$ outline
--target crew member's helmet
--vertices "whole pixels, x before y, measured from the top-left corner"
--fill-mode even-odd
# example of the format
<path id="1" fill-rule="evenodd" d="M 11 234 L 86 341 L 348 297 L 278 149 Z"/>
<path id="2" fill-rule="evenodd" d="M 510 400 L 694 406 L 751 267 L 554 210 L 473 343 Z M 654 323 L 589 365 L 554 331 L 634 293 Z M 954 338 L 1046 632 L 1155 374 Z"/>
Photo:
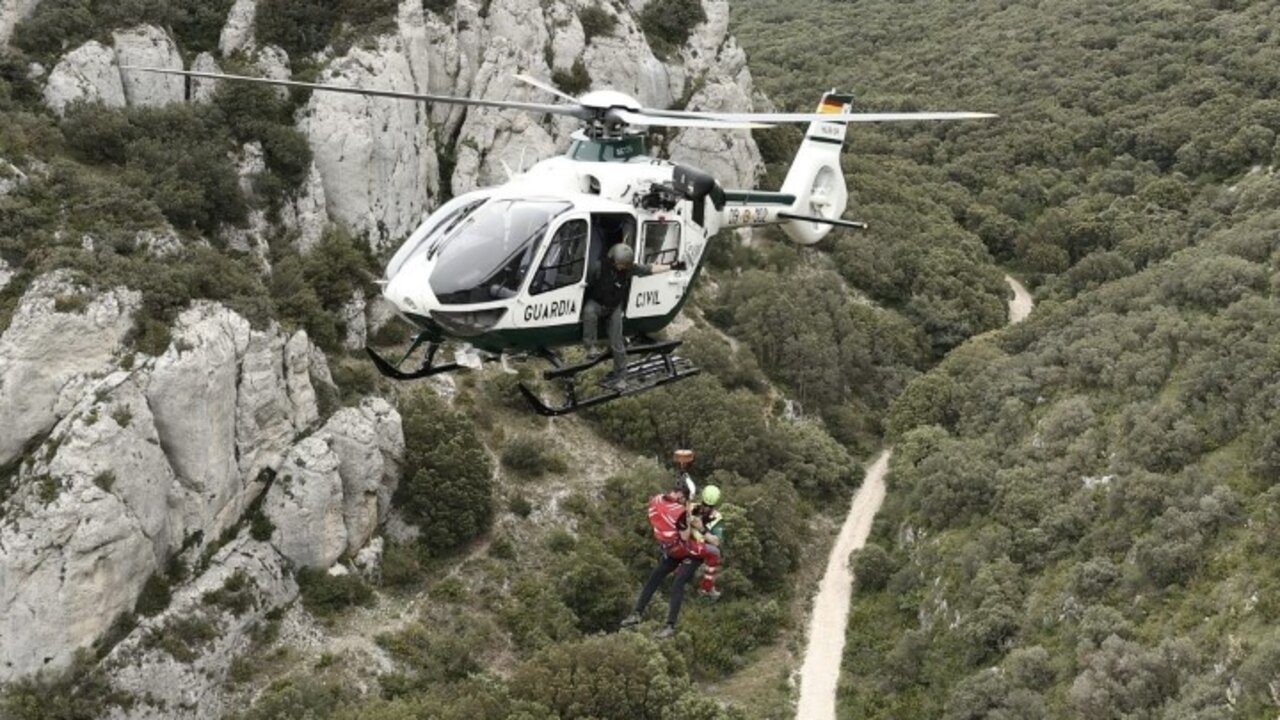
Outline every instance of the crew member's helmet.
<path id="1" fill-rule="evenodd" d="M 627 244 L 619 243 L 612 246 L 608 253 L 608 259 L 621 268 L 629 268 L 634 261 L 634 250 Z"/>
<path id="2" fill-rule="evenodd" d="M 721 497 L 720 489 L 714 485 L 709 485 L 703 488 L 701 498 L 702 505 L 715 506 L 719 504 Z"/>

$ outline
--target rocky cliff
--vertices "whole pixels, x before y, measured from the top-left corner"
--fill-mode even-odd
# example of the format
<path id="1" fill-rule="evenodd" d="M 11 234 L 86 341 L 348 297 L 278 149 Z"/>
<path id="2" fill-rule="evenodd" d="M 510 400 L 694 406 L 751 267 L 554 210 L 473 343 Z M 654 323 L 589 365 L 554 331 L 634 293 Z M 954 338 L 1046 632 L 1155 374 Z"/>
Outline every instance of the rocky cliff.
<path id="1" fill-rule="evenodd" d="M 316 393 L 332 391 L 327 360 L 303 332 L 256 326 L 223 305 L 199 301 L 178 317 L 167 349 L 153 357 L 134 350 L 133 333 L 142 295 L 126 286 L 97 291 L 64 270 L 29 280 L 0 344 L 0 683 L 69 666 L 78 650 L 98 643 L 134 611 L 152 579 L 179 564 L 193 572 L 162 613 L 145 618 L 98 653 L 118 687 L 155 700 L 115 711 L 122 717 L 219 717 L 225 710 L 219 688 L 254 621 L 297 597 L 292 571 L 305 566 L 323 569 L 378 548 L 405 450 L 399 415 L 387 401 L 374 397 L 323 417 Z M 388 30 L 307 59 L 322 80 L 405 91 L 548 101 L 544 94 L 513 79 L 518 72 L 544 78 L 584 66 L 592 88 L 619 88 L 648 105 L 749 110 L 753 89 L 742 51 L 728 34 L 726 0 L 705 0 L 707 19 L 663 62 L 654 55 L 636 18 L 642 5 L 597 4 L 594 0 L 460 0 L 446 17 L 423 9 L 421 0 L 405 0 Z M 562 150 L 574 124 L 521 114 L 316 93 L 295 117 L 315 157 L 301 189 L 285 202 L 278 217 L 305 253 L 333 221 L 367 235 L 375 250 L 395 246 L 447 195 L 505 179 L 506 167 L 518 169 Z M 152 25 L 102 29 L 95 39 L 67 49 L 40 81 L 46 106 L 61 116 L 73 102 L 96 101 L 117 107 L 208 101 L 214 84 L 122 71 L 124 64 L 215 70 L 233 57 L 272 77 L 289 77 L 292 61 L 282 49 L 257 43 L 254 0 L 235 0 L 220 35 L 218 52 L 186 53 L 168 30 Z M 712 170 L 729 186 L 749 186 L 760 160 L 749 133 L 693 133 L 677 135 L 668 143 L 677 159 Z M 270 222 L 258 211 L 248 225 L 221 238 L 232 248 L 264 253 Z M 36 5 L 35 0 L 0 0 L 0 47 Z M 156 641 L 168 630 L 194 627 L 215 627 L 216 636 L 175 650 Z M 612 32 L 587 38 L 579 14 L 590 5 L 617 16 Z M 362 345 L 366 310 L 358 293 L 347 316 L 348 346 Z M 26 180 L 23 170 L 0 161 L 0 196 Z M 248 144 L 240 152 L 242 183 L 248 181 L 263 149 Z M 226 590 L 239 598 L 231 609 L 209 604 Z M 0 288 L 15 274 L 0 258 Z"/>
<path id="2" fill-rule="evenodd" d="M 516 81 L 516 73 L 548 78 L 581 62 L 592 88 L 612 88 L 631 94 L 646 106 L 750 110 L 753 88 L 744 53 L 728 32 L 728 0 L 704 0 L 707 18 L 668 62 L 659 61 L 647 42 L 636 15 L 643 3 L 619 7 L 588 0 L 494 0 L 460 0 L 446 17 L 424 9 L 421 2 L 407 0 L 399 6 L 393 30 L 323 55 L 319 80 L 409 92 L 549 101 L 543 92 Z M 314 243 L 319 219 L 337 220 L 368 236 L 379 250 L 400 242 L 439 202 L 443 192 L 458 193 L 506 179 L 506 168 L 519 169 L 561 151 L 575 126 L 571 120 L 539 118 L 522 113 L 316 93 L 299 113 L 297 122 L 310 141 L 316 166 L 297 207 L 286 213 L 286 222 L 302 229 L 305 244 Z M 109 45 L 94 39 L 65 53 L 47 76 L 45 102 L 59 114 L 75 101 L 100 101 L 113 107 L 208 99 L 212 83 L 194 80 L 188 89 L 179 78 L 122 71 L 121 64 L 183 68 L 179 47 L 163 28 L 142 26 L 114 31 Z M 759 153 L 748 133 L 692 130 L 677 134 L 669 144 L 672 157 L 713 172 L 726 186 L 749 187 L 759 165 Z M 264 76 L 289 77 L 290 59 L 279 47 L 257 45 L 254 32 L 255 0 L 236 0 L 220 37 L 220 52 L 250 58 Z M 598 7 L 616 15 L 613 30 L 587 39 L 580 17 L 582 9 Z M 203 52 L 192 59 L 190 68 L 214 71 L 220 64 L 216 56 Z"/>

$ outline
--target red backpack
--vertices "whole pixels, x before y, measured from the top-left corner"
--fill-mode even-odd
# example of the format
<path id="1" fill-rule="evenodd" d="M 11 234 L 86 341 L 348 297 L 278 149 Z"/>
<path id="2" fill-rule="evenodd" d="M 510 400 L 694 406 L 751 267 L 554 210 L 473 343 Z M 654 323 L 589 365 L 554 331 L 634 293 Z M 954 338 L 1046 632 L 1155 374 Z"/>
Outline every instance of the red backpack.
<path id="1" fill-rule="evenodd" d="M 648 506 L 648 517 L 655 539 L 659 544 L 666 545 L 676 542 L 679 538 L 678 522 L 685 512 L 685 506 L 677 501 L 668 499 L 666 495 L 660 494 L 650 499 Z"/>

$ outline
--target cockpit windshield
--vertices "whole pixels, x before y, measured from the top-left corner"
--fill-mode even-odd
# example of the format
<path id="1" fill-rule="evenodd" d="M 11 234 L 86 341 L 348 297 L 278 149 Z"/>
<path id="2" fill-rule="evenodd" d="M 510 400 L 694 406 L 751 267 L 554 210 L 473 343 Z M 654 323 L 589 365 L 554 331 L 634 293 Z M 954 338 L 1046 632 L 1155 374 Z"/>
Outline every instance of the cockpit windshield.
<path id="1" fill-rule="evenodd" d="M 441 304 L 469 304 L 512 297 L 518 292 L 530 268 L 549 223 L 556 217 L 571 208 L 571 203 L 562 201 L 514 199 L 490 200 L 469 214 L 450 231 L 439 236 L 430 247 L 429 252 L 437 261 L 430 280 L 432 290 Z"/>

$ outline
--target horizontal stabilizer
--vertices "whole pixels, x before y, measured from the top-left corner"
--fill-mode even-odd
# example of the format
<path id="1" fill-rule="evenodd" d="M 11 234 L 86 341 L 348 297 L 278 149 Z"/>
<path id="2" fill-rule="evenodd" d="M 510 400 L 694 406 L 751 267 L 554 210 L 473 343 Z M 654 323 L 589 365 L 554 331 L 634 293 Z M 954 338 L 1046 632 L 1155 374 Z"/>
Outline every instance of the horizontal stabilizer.
<path id="1" fill-rule="evenodd" d="M 781 219 L 803 221 L 832 225 L 833 226 L 857 229 L 865 229 L 869 226 L 865 222 L 848 220 L 837 218 L 828 218 L 816 216 L 803 215 L 781 212 L 776 216 Z"/>

